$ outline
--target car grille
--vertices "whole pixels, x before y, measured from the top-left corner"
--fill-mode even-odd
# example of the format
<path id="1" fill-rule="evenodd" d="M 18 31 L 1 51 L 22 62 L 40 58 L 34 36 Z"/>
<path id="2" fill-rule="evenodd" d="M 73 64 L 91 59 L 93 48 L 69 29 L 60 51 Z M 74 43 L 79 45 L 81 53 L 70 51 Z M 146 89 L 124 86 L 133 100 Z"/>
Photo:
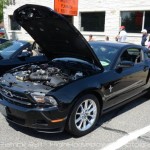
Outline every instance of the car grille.
<path id="1" fill-rule="evenodd" d="M 33 102 L 30 100 L 29 99 L 25 94 L 14 91 L 13 91 L 3 88 L 0 89 L 0 95 L 1 93 L 2 97 L 4 97 L 6 101 L 10 101 L 8 102 L 19 105 L 29 106 L 33 105 Z"/>

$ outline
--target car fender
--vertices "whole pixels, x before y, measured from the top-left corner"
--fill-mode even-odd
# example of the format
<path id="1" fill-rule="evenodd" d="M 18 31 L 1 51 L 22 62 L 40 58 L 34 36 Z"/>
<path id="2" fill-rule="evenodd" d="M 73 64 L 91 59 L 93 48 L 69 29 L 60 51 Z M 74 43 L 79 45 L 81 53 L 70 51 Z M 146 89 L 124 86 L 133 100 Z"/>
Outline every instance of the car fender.
<path id="1" fill-rule="evenodd" d="M 99 89 L 101 88 L 101 84 L 99 80 L 98 81 L 99 77 L 99 74 L 97 74 L 92 76 L 79 79 L 63 86 L 55 89 L 49 92 L 48 95 L 50 95 L 56 98 L 58 101 L 68 104 L 72 103 L 78 96 L 83 94 L 84 93 L 91 92 L 95 91 L 93 92 L 98 92 L 98 93 L 102 95 L 102 93 L 99 93 L 100 91 Z M 96 82 L 97 81 L 99 82 Z"/>

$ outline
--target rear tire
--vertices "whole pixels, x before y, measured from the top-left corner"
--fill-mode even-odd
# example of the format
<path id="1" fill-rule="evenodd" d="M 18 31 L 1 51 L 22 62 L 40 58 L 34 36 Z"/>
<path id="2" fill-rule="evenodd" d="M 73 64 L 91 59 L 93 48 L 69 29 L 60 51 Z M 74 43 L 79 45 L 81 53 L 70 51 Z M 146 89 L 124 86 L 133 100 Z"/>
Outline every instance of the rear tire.
<path id="1" fill-rule="evenodd" d="M 74 106 L 70 116 L 68 120 L 67 129 L 67 131 L 77 137 L 79 137 L 87 134 L 93 130 L 97 121 L 99 117 L 100 111 L 100 105 L 98 100 L 94 95 L 88 94 L 84 96 L 80 98 L 79 98 Z"/>

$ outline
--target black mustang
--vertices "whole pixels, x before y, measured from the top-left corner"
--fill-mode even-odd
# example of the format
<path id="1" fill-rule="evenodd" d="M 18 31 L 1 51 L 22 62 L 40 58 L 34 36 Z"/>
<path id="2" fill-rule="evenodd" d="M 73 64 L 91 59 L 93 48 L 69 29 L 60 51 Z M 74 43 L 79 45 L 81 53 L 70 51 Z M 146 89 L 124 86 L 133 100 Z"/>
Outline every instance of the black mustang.
<path id="1" fill-rule="evenodd" d="M 2 114 L 10 121 L 23 126 L 33 128 L 39 131 L 48 132 L 59 132 L 65 129 L 75 136 L 82 136 L 90 132 L 94 127 L 99 117 L 100 116 L 105 113 L 130 101 L 138 95 L 143 94 L 149 87 L 149 73 L 150 61 L 147 54 L 147 49 L 141 46 L 130 44 L 106 42 L 93 42 L 87 43 L 79 31 L 62 16 L 58 14 L 49 8 L 35 5 L 26 5 L 19 8 L 13 13 L 16 20 L 35 40 L 42 49 L 46 56 L 52 60 L 48 63 L 40 64 L 25 65 L 15 68 L 3 75 L 0 82 L 0 88 L 1 94 L 0 105 Z"/>

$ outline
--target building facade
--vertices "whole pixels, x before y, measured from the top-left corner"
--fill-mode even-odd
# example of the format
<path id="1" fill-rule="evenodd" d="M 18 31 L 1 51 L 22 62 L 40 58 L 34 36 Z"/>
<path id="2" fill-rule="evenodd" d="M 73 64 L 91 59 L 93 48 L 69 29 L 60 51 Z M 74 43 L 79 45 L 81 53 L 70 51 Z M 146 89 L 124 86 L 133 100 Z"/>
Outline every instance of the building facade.
<path id="1" fill-rule="evenodd" d="M 128 0 L 124 1 L 120 0 L 86 0 L 77 0 L 79 1 L 78 6 L 78 15 L 73 17 L 72 21 L 74 25 L 84 36 L 87 40 L 89 34 L 92 34 L 95 40 L 105 40 L 105 36 L 109 36 L 110 41 L 115 41 L 115 37 L 116 37 L 119 31 L 119 26 L 124 25 L 126 28 L 127 34 L 128 32 L 127 42 L 140 44 L 141 38 L 141 30 L 145 28 L 150 31 L 150 4 L 148 1 L 142 0 Z M 4 23 L 9 39 L 16 39 L 27 40 L 32 41 L 33 39 L 29 36 L 27 32 L 17 24 L 16 23 L 12 16 L 15 9 L 25 4 L 35 4 L 47 6 L 52 8 L 53 10 L 54 6 L 54 0 L 45 0 L 41 1 L 33 0 L 10 0 L 10 5 L 5 8 L 4 11 Z"/>

